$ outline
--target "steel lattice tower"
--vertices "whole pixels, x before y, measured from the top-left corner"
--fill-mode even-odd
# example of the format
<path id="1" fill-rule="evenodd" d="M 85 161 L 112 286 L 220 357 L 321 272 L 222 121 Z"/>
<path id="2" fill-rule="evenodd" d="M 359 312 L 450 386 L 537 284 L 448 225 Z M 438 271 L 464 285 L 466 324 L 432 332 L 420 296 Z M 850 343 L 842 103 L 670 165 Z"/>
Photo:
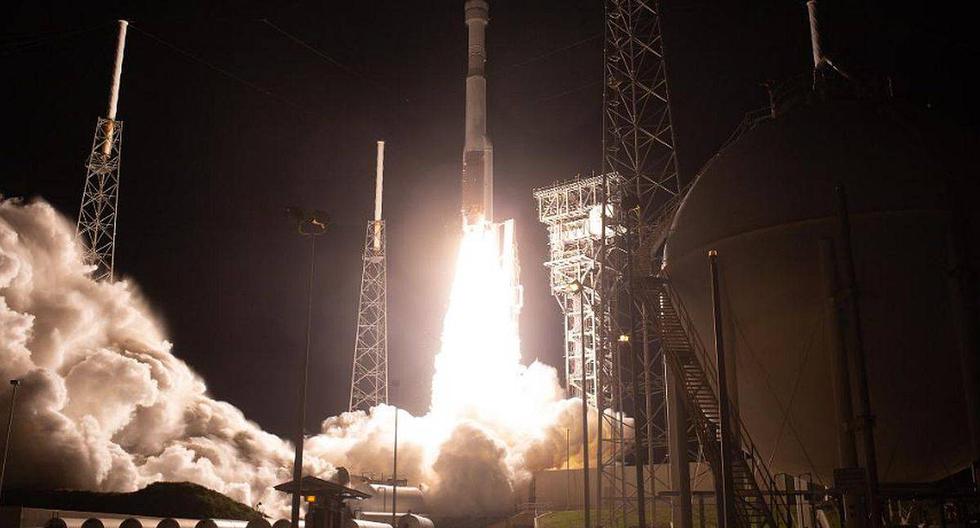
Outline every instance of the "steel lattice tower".
<path id="1" fill-rule="evenodd" d="M 613 317 L 602 339 L 604 349 L 609 351 L 611 370 L 599 375 L 600 393 L 612 399 L 600 404 L 598 459 L 600 523 L 604 526 L 625 526 L 632 510 L 638 507 L 637 484 L 625 478 L 624 468 L 627 448 L 622 432 L 628 427 L 621 418 L 627 401 L 635 402 L 636 422 L 646 426 L 636 431 L 636 459 L 649 461 L 651 471 L 643 495 L 653 496 L 662 479 L 652 471 L 666 445 L 665 386 L 663 356 L 638 298 L 633 295 L 631 275 L 635 275 L 634 265 L 640 265 L 651 256 L 644 253 L 659 246 L 666 234 L 666 224 L 681 192 L 670 110 L 666 63 L 664 59 L 660 4 L 658 0 L 605 0 L 603 124 L 603 173 L 617 173 L 623 180 L 624 203 L 630 208 L 619 219 L 625 235 L 619 244 L 604 245 L 600 258 L 600 285 L 608 289 L 600 296 L 609 303 L 604 311 Z M 619 331 L 632 338 L 632 345 L 616 347 Z M 636 391 L 631 390 L 633 376 L 641 380 Z M 643 372 L 626 371 L 629 364 Z"/>
<path id="2" fill-rule="evenodd" d="M 368 410 L 376 405 L 388 402 L 387 297 L 386 292 L 387 273 L 386 258 L 385 224 L 381 214 L 382 206 L 384 142 L 379 141 L 377 145 L 378 151 L 376 177 L 375 212 L 374 220 L 368 222 L 366 232 L 354 354 L 352 370 L 349 410 Z"/>
<path id="3" fill-rule="evenodd" d="M 599 311 L 604 304 L 600 296 L 603 289 L 598 285 L 599 255 L 602 248 L 600 210 L 604 200 L 619 204 L 623 181 L 615 174 L 604 177 L 597 175 L 558 183 L 548 187 L 535 190 L 534 195 L 537 202 L 539 220 L 548 226 L 550 255 L 545 265 L 548 270 L 552 295 L 556 298 L 563 314 L 565 343 L 565 386 L 568 396 L 580 396 L 585 393 L 590 406 L 597 406 L 596 359 L 600 333 L 597 324 L 601 321 L 608 323 L 611 319 L 608 314 L 598 317 Z M 583 287 L 581 292 L 574 291 L 569 287 L 577 282 Z M 584 368 L 585 378 L 583 391 L 583 364 L 581 358 L 583 345 L 585 360 Z M 614 242 L 607 237 L 606 244 L 611 246 Z"/>
<path id="4" fill-rule="evenodd" d="M 86 163 L 87 171 L 77 224 L 77 235 L 84 245 L 86 262 L 96 267 L 92 277 L 97 280 L 112 279 L 114 270 L 114 256 L 117 215 L 122 137 L 122 122 L 116 120 L 116 116 L 127 25 L 126 21 L 120 20 L 116 54 L 107 117 L 98 119 L 91 152 Z"/>

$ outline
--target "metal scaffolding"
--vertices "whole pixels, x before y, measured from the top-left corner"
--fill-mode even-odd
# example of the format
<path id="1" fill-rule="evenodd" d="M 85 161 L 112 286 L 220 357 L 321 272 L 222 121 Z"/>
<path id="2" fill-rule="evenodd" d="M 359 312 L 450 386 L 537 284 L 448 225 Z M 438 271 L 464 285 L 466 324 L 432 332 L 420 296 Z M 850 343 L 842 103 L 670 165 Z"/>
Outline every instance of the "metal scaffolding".
<path id="1" fill-rule="evenodd" d="M 386 270 L 385 241 L 384 220 L 377 220 L 368 223 L 364 253 L 353 366 L 349 410 L 367 410 L 381 403 L 388 403 L 387 355 Z"/>
<path id="2" fill-rule="evenodd" d="M 601 296 L 610 299 L 611 328 L 619 328 L 632 344 L 621 348 L 620 370 L 605 377 L 609 384 L 608 392 L 617 395 L 600 422 L 599 464 L 600 524 L 607 527 L 624 526 L 636 509 L 641 524 L 646 523 L 645 506 L 657 504 L 645 500 L 665 484 L 665 475 L 656 475 L 654 464 L 663 462 L 667 440 L 666 430 L 664 357 L 650 319 L 634 290 L 634 276 L 653 259 L 656 264 L 670 217 L 681 191 L 670 111 L 666 64 L 664 59 L 660 4 L 658 0 L 605 0 L 603 123 L 603 173 L 617 173 L 623 180 L 624 205 L 628 209 L 619 221 L 626 233 L 621 246 L 607 246 L 598 259 L 609 278 L 601 283 L 610 289 Z M 630 402 L 636 425 L 634 460 L 639 468 L 649 463 L 650 471 L 645 481 L 629 482 L 624 476 L 626 447 L 615 431 L 627 429 L 621 413 L 626 402 Z M 622 365 L 632 365 L 643 372 L 624 373 Z M 619 333 L 606 333 L 606 341 L 612 341 Z"/>
<path id="3" fill-rule="evenodd" d="M 87 173 L 76 227 L 77 235 L 83 244 L 86 262 L 94 266 L 93 278 L 97 280 L 112 280 L 114 272 L 114 257 L 123 123 L 116 119 L 126 33 L 128 22 L 120 20 L 110 94 L 106 118 L 99 118 L 96 128 L 91 152 L 86 162 Z"/>
<path id="4" fill-rule="evenodd" d="M 374 220 L 368 222 L 364 248 L 354 355 L 352 369 L 349 410 L 368 410 L 377 405 L 388 402 L 387 298 L 386 290 L 387 278 L 386 243 L 385 223 L 382 217 L 382 203 L 384 142 L 379 140 L 377 148 L 375 207 Z"/>
<path id="5" fill-rule="evenodd" d="M 103 118 L 99 118 L 94 137 L 92 150 L 86 164 L 87 172 L 77 224 L 77 234 L 83 243 L 86 263 L 97 266 L 92 275 L 95 280 L 113 279 L 114 258 L 120 167 L 122 131 L 122 122 Z"/>
<path id="6" fill-rule="evenodd" d="M 596 317 L 604 303 L 601 294 L 598 258 L 602 245 L 601 212 L 603 200 L 618 204 L 621 193 L 622 180 L 617 174 L 596 176 L 559 183 L 552 186 L 536 190 L 534 196 L 537 202 L 539 220 L 548 226 L 550 255 L 545 265 L 549 271 L 551 292 L 558 302 L 563 314 L 564 326 L 565 387 L 569 396 L 580 396 L 585 393 L 590 406 L 596 407 L 597 393 L 596 345 L 600 342 L 598 321 L 610 322 L 610 316 Z M 581 284 L 582 310 L 578 306 L 580 295 L 570 287 L 576 283 Z M 580 358 L 583 345 L 585 350 L 585 365 Z M 583 390 L 583 366 L 585 374 L 585 385 Z"/>

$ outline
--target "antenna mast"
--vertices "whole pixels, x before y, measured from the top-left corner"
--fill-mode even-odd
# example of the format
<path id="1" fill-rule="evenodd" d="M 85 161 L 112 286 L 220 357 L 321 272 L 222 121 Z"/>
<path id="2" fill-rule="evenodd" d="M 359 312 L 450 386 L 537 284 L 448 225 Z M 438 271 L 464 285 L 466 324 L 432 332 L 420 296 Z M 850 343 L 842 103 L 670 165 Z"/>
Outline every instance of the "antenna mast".
<path id="1" fill-rule="evenodd" d="M 377 152 L 374 220 L 368 222 L 364 249 L 354 356 L 352 370 L 349 410 L 368 410 L 376 405 L 388 402 L 388 377 L 386 269 L 385 227 L 382 212 L 384 141 L 377 141 Z"/>
<path id="2" fill-rule="evenodd" d="M 123 122 L 116 119 L 126 35 L 128 22 L 120 19 L 114 66 L 106 117 L 98 119 L 91 152 L 86 164 L 87 172 L 77 224 L 77 235 L 84 244 L 86 262 L 95 266 L 93 278 L 97 280 L 112 280 L 114 272 L 114 255 L 120 168 L 122 131 Z"/>

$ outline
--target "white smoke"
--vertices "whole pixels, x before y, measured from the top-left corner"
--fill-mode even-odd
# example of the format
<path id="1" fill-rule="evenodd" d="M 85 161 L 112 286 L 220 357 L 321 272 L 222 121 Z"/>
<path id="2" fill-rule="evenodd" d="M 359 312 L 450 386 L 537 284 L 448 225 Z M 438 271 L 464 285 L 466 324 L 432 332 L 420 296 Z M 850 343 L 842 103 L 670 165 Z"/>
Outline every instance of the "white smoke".
<path id="1" fill-rule="evenodd" d="M 250 505 L 262 502 L 267 513 L 283 512 L 288 499 L 271 487 L 291 478 L 292 445 L 251 423 L 235 406 L 209 398 L 204 381 L 170 351 L 172 347 L 132 281 L 93 282 L 70 223 L 45 202 L 0 201 L 0 379 L 22 379 L 7 474 L 8 487 L 66 488 L 105 491 L 133 491 L 155 481 L 193 481 Z M 460 337 L 444 334 L 444 349 L 437 360 L 436 391 L 450 392 L 434 399 L 431 413 L 418 418 L 399 410 L 399 475 L 429 487 L 432 507 L 442 514 L 482 514 L 509 510 L 532 472 L 564 464 L 566 427 L 575 438 L 580 434 L 579 400 L 563 400 L 554 369 L 540 364 L 520 366 L 516 339 L 492 340 L 497 328 L 467 327 L 478 333 L 452 345 L 457 352 L 447 354 L 446 343 Z M 340 465 L 358 473 L 390 474 L 394 408 L 382 405 L 369 412 L 346 413 L 323 421 L 321 433 L 307 440 L 304 472 L 327 477 Z M 479 391 L 465 401 L 445 386 L 461 383 Z M 496 351 L 501 359 L 488 374 L 477 360 Z M 0 409 L 7 410 L 11 391 L 7 386 L 0 396 Z"/>

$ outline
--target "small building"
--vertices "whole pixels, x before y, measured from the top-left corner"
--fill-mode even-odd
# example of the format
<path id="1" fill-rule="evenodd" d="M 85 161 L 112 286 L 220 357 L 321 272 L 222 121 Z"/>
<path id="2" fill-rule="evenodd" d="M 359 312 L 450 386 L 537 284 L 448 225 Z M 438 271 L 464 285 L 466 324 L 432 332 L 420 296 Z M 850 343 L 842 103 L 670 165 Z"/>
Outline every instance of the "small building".
<path id="1" fill-rule="evenodd" d="M 307 504 L 307 513 L 305 517 L 305 528 L 349 528 L 353 525 L 363 528 L 388 528 L 388 524 L 374 523 L 365 526 L 364 521 L 355 522 L 346 501 L 351 500 L 363 500 L 368 498 L 372 495 L 348 487 L 338 483 L 310 476 L 303 476 L 297 487 L 296 481 L 291 481 L 275 486 L 276 491 L 292 494 L 298 490 Z"/>

